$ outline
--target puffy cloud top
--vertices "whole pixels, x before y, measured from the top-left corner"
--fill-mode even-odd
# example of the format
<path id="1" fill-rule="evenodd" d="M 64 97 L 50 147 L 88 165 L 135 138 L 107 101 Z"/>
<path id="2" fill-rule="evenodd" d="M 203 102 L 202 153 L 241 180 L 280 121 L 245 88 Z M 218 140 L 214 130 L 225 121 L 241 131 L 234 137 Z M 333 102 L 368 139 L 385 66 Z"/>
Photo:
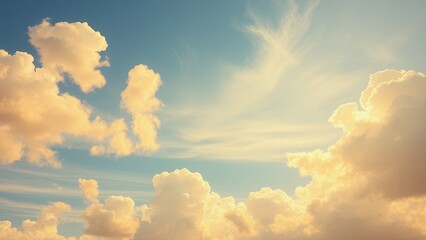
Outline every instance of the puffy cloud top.
<path id="1" fill-rule="evenodd" d="M 153 113 L 158 110 L 162 105 L 161 101 L 155 97 L 155 95 L 162 83 L 159 75 L 144 65 L 140 64 L 131 69 L 128 74 L 128 80 L 126 89 L 121 94 L 121 106 L 131 114 L 133 120 L 132 125 L 133 132 L 139 137 L 139 144 L 136 146 L 137 150 L 148 151 L 154 151 L 159 149 L 159 146 L 156 140 L 157 136 L 156 130 L 160 125 L 160 121 Z"/>
<path id="2" fill-rule="evenodd" d="M 5 240 L 25 240 L 38 239 L 61 240 L 65 240 L 66 238 L 62 236 L 58 235 L 57 229 L 59 222 L 58 216 L 64 212 L 68 212 L 72 209 L 70 206 L 62 202 L 54 202 L 56 203 L 51 203 L 51 205 L 44 208 L 41 212 L 36 221 L 33 221 L 28 219 L 22 222 L 22 230 L 19 230 L 11 226 L 11 222 L 7 221 L 0 221 L 0 239 Z"/>
<path id="3" fill-rule="evenodd" d="M 86 220 L 85 233 L 89 235 L 104 237 L 108 239 L 112 239 L 123 240 L 132 238 L 139 225 L 139 221 L 135 214 L 136 213 L 135 204 L 131 198 L 120 196 L 111 196 L 106 199 L 104 204 L 100 203 L 97 197 L 99 193 L 97 180 L 91 179 L 79 179 L 80 187 L 89 204 L 83 213 L 82 217 Z"/>
<path id="4" fill-rule="evenodd" d="M 107 125 L 98 117 L 91 121 L 91 108 L 77 98 L 66 93 L 60 93 L 57 84 L 57 79 L 52 72 L 44 68 L 36 68 L 33 63 L 33 57 L 27 53 L 17 52 L 12 56 L 4 50 L 0 50 L 0 105 L 0 135 L 6 140 L 0 142 L 0 149 L 4 150 L 0 159 L 0 163 L 9 164 L 19 160 L 24 156 L 32 163 L 39 165 L 49 164 L 58 168 L 60 164 L 56 157 L 54 151 L 50 150 L 50 145 L 63 143 L 63 134 L 88 137 L 94 140 L 103 138 Z"/>
<path id="5" fill-rule="evenodd" d="M 161 84 L 160 76 L 145 65 L 138 65 L 129 72 L 129 79 L 127 88 L 122 93 L 122 106 L 133 116 L 132 129 L 139 139 L 138 143 L 134 144 L 128 136 L 128 126 L 122 117 L 107 124 L 100 116 L 93 116 L 91 107 L 76 97 L 59 90 L 58 83 L 64 80 L 67 75 L 86 93 L 105 85 L 105 79 L 98 67 L 109 66 L 108 61 L 102 61 L 100 52 L 107 50 L 107 43 L 105 38 L 86 23 L 74 23 L 60 22 L 52 25 L 47 19 L 40 24 L 29 28 L 30 41 L 36 48 L 41 58 L 41 67 L 37 68 L 34 64 L 34 57 L 27 53 L 19 52 L 11 54 L 4 50 L 0 49 L 0 137 L 4 140 L 0 142 L 0 164 L 11 164 L 22 159 L 26 159 L 31 163 L 41 166 L 48 165 L 55 167 L 62 166 L 51 147 L 64 143 L 65 136 L 86 138 L 97 144 L 90 149 L 91 155 L 104 155 L 125 156 L 135 153 L 158 150 L 159 146 L 156 141 L 157 129 L 161 123 L 153 113 L 161 107 L 161 102 L 155 96 L 156 92 Z"/>
<path id="6" fill-rule="evenodd" d="M 57 79 L 62 79 L 62 74 L 65 72 L 70 74 L 74 82 L 79 85 L 82 91 L 87 93 L 91 91 L 95 88 L 99 88 L 105 85 L 106 81 L 104 77 L 101 73 L 98 68 L 104 66 L 109 66 L 108 61 L 102 61 L 99 52 L 105 51 L 108 45 L 105 38 L 98 32 L 94 30 L 85 22 L 78 22 L 72 23 L 64 22 L 60 22 L 53 25 L 47 20 L 43 20 L 41 24 L 29 28 L 30 41 L 37 49 L 41 57 L 41 61 L 44 67 L 56 74 Z"/>
<path id="7" fill-rule="evenodd" d="M 423 121 L 426 117 L 426 78 L 424 74 L 413 71 L 405 71 L 385 70 L 371 75 L 368 88 L 363 91 L 360 100 L 362 109 L 355 103 L 343 105 L 338 108 L 331 119 L 334 124 L 343 128 L 347 133 L 339 141 L 331 151 L 335 157 L 368 174 L 370 182 L 376 186 L 380 191 L 389 197 L 406 197 L 426 194 L 426 186 L 422 183 L 426 182 L 426 160 L 426 150 L 421 146 L 426 140 L 426 126 Z"/>

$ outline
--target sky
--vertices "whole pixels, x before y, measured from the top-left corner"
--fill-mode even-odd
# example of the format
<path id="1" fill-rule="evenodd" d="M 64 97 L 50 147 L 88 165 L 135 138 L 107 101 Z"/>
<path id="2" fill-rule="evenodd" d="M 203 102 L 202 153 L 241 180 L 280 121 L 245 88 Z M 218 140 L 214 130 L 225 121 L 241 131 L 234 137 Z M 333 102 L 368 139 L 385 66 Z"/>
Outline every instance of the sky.
<path id="1" fill-rule="evenodd" d="M 188 240 L 256 240 L 292 239 L 297 240 L 426 239 L 426 123 L 426 57 L 425 53 L 426 31 L 426 2 L 420 0 L 404 1 L 260 1 L 248 0 L 226 1 L 109 1 L 6 1 L 1 2 L 0 32 L 0 240 L 95 240 L 165 239 Z"/>

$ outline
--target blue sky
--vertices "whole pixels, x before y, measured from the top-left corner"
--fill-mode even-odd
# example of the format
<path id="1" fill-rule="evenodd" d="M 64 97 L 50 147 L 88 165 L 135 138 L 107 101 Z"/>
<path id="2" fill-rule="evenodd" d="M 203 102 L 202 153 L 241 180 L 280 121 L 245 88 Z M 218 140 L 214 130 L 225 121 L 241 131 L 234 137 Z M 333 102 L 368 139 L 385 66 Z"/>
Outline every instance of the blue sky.
<path id="1" fill-rule="evenodd" d="M 155 114 L 162 124 L 157 133 L 158 151 L 126 156 L 92 156 L 89 151 L 92 145 L 89 139 L 66 137 L 64 143 L 52 146 L 63 165 L 58 170 L 49 166 L 39 167 L 22 160 L 13 164 L 0 166 L 0 216 L 18 226 L 22 220 L 36 217 L 42 206 L 54 201 L 64 201 L 75 209 L 70 218 L 78 218 L 78 211 L 83 211 L 86 205 L 78 186 L 78 178 L 93 178 L 99 182 L 102 200 L 111 195 L 131 196 L 137 205 L 148 204 L 155 195 L 151 180 L 156 173 L 184 168 L 201 174 L 215 192 L 223 196 L 232 196 L 239 201 L 244 201 L 250 193 L 265 187 L 282 189 L 292 196 L 296 187 L 306 185 L 311 180 L 310 176 L 300 176 L 297 170 L 287 167 L 286 153 L 307 152 L 317 149 L 325 151 L 343 135 L 342 130 L 334 127 L 328 120 L 339 105 L 358 100 L 362 91 L 367 87 L 370 74 L 387 69 L 426 71 L 424 45 L 426 41 L 425 16 L 426 2 L 422 1 L 320 1 L 162 1 L 44 1 L 40 2 L 6 1 L 1 3 L 3 12 L 0 16 L 0 48 L 11 54 L 21 51 L 34 55 L 36 67 L 42 66 L 38 51 L 29 42 L 28 28 L 39 24 L 47 17 L 52 24 L 59 22 L 86 22 L 106 39 L 109 48 L 99 54 L 109 60 L 110 66 L 99 68 L 106 79 L 106 86 L 86 94 L 67 76 L 65 81 L 58 83 L 61 93 L 68 92 L 91 107 L 94 115 L 99 115 L 108 122 L 121 117 L 130 123 L 132 116 L 120 106 L 120 94 L 126 87 L 128 71 L 138 64 L 144 64 L 161 76 L 162 84 L 155 96 L 165 105 Z M 70 221 L 60 226 L 60 233 L 68 236 L 82 234 L 83 221 Z"/>

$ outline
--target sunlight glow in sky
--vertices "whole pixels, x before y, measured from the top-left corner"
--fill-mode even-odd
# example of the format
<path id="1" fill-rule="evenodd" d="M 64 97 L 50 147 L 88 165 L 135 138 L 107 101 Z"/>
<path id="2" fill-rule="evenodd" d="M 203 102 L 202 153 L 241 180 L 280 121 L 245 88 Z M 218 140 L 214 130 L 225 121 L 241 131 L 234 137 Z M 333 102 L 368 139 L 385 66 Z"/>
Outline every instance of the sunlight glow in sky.
<path id="1" fill-rule="evenodd" d="M 275 240 L 358 240 L 363 239 L 426 240 L 426 83 L 425 49 L 426 35 L 426 1 L 277 1 L 193 1 L 26 1 L 5 0 L 1 3 L 0 32 L 0 240 Z"/>

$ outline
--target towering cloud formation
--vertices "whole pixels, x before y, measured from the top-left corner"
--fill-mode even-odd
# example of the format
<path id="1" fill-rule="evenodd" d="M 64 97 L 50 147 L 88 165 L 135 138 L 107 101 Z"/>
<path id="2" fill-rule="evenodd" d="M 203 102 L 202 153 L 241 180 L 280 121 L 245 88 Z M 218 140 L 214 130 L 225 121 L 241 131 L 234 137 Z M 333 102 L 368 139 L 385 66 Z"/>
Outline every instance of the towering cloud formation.
<path id="1" fill-rule="evenodd" d="M 357 103 L 344 104 L 337 109 L 330 120 L 336 126 L 344 129 L 344 136 L 325 152 L 319 150 L 308 153 L 294 153 L 288 155 L 289 165 L 298 168 L 302 174 L 313 176 L 309 186 L 297 189 L 298 197 L 308 202 L 308 212 L 313 216 L 312 225 L 317 231 L 314 236 L 319 239 L 424 239 L 426 232 L 424 218 L 419 218 L 418 213 L 425 214 L 426 192 L 424 187 L 426 166 L 425 150 L 420 146 L 426 139 L 426 126 L 423 120 L 426 116 L 426 75 L 412 71 L 385 70 L 371 75 L 368 88 L 361 95 L 359 108 Z M 406 210 L 405 217 L 398 216 L 402 209 Z M 417 223 L 422 222 L 423 227 Z"/>
<path id="2" fill-rule="evenodd" d="M 157 99 L 155 95 L 162 83 L 160 75 L 144 65 L 140 64 L 131 69 L 128 74 L 128 79 L 126 88 L 121 92 L 121 107 L 125 109 L 132 116 L 132 128 L 133 132 L 139 139 L 138 143 L 133 143 L 127 135 L 127 126 L 123 119 L 119 119 L 112 123 L 108 135 L 109 139 L 109 143 L 100 144 L 92 147 L 89 152 L 93 155 L 113 154 L 119 156 L 123 156 L 128 155 L 133 152 L 140 153 L 159 150 L 159 145 L 157 142 L 157 129 L 160 125 L 160 121 L 154 114 L 162 105 L 161 101 Z"/>
<path id="3" fill-rule="evenodd" d="M 203 180 L 199 173 L 192 173 L 185 169 L 181 169 L 170 173 L 164 172 L 155 176 L 153 180 L 156 196 L 153 200 L 150 205 L 145 205 L 141 207 L 143 217 L 139 231 L 136 235 L 135 239 L 144 239 L 148 240 L 161 239 L 174 239 L 178 240 L 191 239 L 231 239 L 238 229 L 229 222 L 224 216 L 230 211 L 237 211 L 238 209 L 233 197 L 222 198 L 217 194 L 211 191 L 209 184 Z M 243 221 L 239 221 L 240 225 L 244 225 Z"/>
<path id="4" fill-rule="evenodd" d="M 361 171 L 368 175 L 368 179 L 377 189 L 388 197 L 395 198 L 407 197 L 426 194 L 426 159 L 426 149 L 422 146 L 426 141 L 426 125 L 424 121 L 426 117 L 426 75 L 412 71 L 405 71 L 385 70 L 371 75 L 368 88 L 362 93 L 360 101 L 361 109 L 354 103 L 343 105 L 338 108 L 331 119 L 332 123 L 344 129 L 345 134 L 331 151 L 335 157 L 354 167 L 357 171 Z"/>
<path id="5" fill-rule="evenodd" d="M 162 105 L 159 99 L 156 98 L 155 95 L 162 82 L 161 83 L 160 75 L 151 70 L 146 66 L 141 64 L 136 66 L 131 70 L 129 71 L 128 78 L 128 84 L 125 90 L 121 94 L 121 106 L 131 114 L 133 119 L 132 126 L 133 132 L 139 137 L 139 144 L 135 145 L 137 150 L 148 151 L 154 151 L 159 149 L 159 145 L 156 141 L 157 132 L 156 131 L 160 124 L 159 120 L 153 113 L 159 109 Z"/>
<path id="6" fill-rule="evenodd" d="M 24 158 L 31 163 L 41 166 L 46 165 L 57 167 L 61 165 L 51 147 L 63 143 L 65 136 L 83 137 L 99 144 L 90 149 L 93 155 L 105 154 L 119 156 L 124 156 L 143 151 L 153 151 L 159 148 L 156 139 L 156 130 L 160 123 L 157 117 L 152 114 L 160 107 L 161 102 L 154 96 L 161 83 L 160 76 L 143 65 L 138 65 L 129 72 L 129 85 L 122 95 L 122 106 L 130 112 L 133 118 L 133 129 L 140 140 L 135 148 L 127 133 L 128 128 L 124 119 L 120 118 L 109 124 L 104 121 L 98 116 L 93 116 L 90 106 L 74 96 L 59 90 L 58 83 L 64 80 L 66 74 L 86 93 L 101 87 L 105 84 L 105 79 L 98 67 L 109 66 L 108 61 L 101 61 L 100 52 L 106 50 L 107 43 L 104 37 L 93 29 L 86 23 L 73 23 L 61 22 L 53 25 L 46 20 L 38 25 L 29 28 L 30 41 L 36 48 L 41 58 L 42 67 L 38 68 L 34 66 L 34 59 L 29 53 L 19 52 L 12 54 L 0 49 L 0 136 L 2 140 L 0 144 L 0 164 L 10 164 Z"/>

